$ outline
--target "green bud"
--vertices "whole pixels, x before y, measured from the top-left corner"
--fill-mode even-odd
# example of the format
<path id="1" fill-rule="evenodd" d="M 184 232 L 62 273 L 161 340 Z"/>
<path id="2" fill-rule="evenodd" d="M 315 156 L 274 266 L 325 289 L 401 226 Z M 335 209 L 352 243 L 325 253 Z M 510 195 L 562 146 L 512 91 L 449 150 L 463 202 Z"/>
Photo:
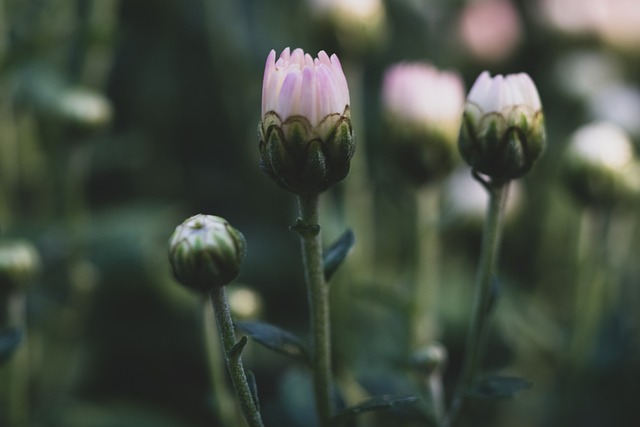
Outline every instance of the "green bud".
<path id="1" fill-rule="evenodd" d="M 350 161 L 355 151 L 355 142 L 351 125 L 349 106 L 342 115 L 334 114 L 327 116 L 319 126 L 313 127 L 307 118 L 302 116 L 293 116 L 281 123 L 277 114 L 270 112 L 260 124 L 258 130 L 261 169 L 282 187 L 291 192 L 299 195 L 318 194 L 341 181 L 347 176 L 350 168 Z"/>
<path id="2" fill-rule="evenodd" d="M 39 254 L 33 245 L 26 241 L 22 240 L 15 240 L 11 241 L 0 241 L 0 292 L 9 294 L 23 289 L 36 274 L 39 270 L 41 264 Z"/>
<path id="3" fill-rule="evenodd" d="M 171 237 L 169 243 L 169 258 L 175 279 L 185 286 L 201 292 L 206 292 L 229 283 L 238 275 L 241 263 L 246 253 L 246 243 L 243 235 L 223 218 L 215 216 L 199 214 L 188 219 L 178 226 Z"/>

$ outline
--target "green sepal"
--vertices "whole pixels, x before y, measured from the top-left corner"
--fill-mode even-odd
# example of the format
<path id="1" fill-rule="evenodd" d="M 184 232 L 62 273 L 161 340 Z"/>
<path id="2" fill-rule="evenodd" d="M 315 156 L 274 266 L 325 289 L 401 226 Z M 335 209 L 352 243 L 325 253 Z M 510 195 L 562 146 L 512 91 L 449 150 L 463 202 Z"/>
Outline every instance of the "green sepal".
<path id="1" fill-rule="evenodd" d="M 23 338 L 23 334 L 22 331 L 16 328 L 11 328 L 0 333 L 0 366 L 10 360 L 10 359 L 21 343 Z"/>
<path id="2" fill-rule="evenodd" d="M 519 377 L 511 376 L 490 375 L 483 378 L 479 381 L 469 390 L 468 395 L 472 397 L 487 399 L 503 399 L 512 398 L 517 394 L 522 391 L 530 389 L 534 384 L 530 381 Z"/>
<path id="3" fill-rule="evenodd" d="M 257 321 L 246 321 L 244 322 L 236 322 L 236 327 L 245 334 L 251 337 L 258 343 L 267 348 L 289 357 L 309 363 L 309 353 L 303 341 L 293 334 L 269 323 Z"/>
<path id="4" fill-rule="evenodd" d="M 352 230 L 348 229 L 330 246 L 324 251 L 323 258 L 323 264 L 325 280 L 328 282 L 343 262 L 355 242 L 355 236 Z"/>

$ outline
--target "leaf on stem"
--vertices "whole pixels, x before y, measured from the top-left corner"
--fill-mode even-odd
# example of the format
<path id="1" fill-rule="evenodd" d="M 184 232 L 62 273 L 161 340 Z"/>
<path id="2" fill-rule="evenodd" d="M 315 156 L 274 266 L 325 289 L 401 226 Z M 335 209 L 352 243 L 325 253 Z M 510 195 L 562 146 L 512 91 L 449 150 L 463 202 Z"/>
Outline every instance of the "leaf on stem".
<path id="1" fill-rule="evenodd" d="M 469 396 L 486 399 L 500 399 L 511 398 L 520 392 L 531 388 L 533 384 L 531 381 L 519 377 L 509 376 L 492 375 L 482 378 L 469 392 Z"/>
<path id="2" fill-rule="evenodd" d="M 19 329 L 15 328 L 11 328 L 0 333 L 0 365 L 1 365 L 8 361 L 11 357 L 21 342 L 23 338 L 23 334 Z"/>
<path id="3" fill-rule="evenodd" d="M 257 411 L 260 412 L 260 406 L 258 396 L 257 388 L 257 384 L 255 378 L 255 376 L 252 371 L 247 371 L 246 373 L 247 381 L 252 397 L 254 403 Z"/>
<path id="4" fill-rule="evenodd" d="M 334 417 L 335 423 L 342 422 L 366 412 L 374 411 L 384 409 L 388 409 L 392 407 L 403 405 L 408 405 L 416 403 L 419 399 L 419 397 L 411 395 L 407 396 L 395 396 L 385 395 L 368 399 L 361 403 L 347 408 Z"/>
<path id="5" fill-rule="evenodd" d="M 306 363 L 309 361 L 308 352 L 305 345 L 302 340 L 293 334 L 278 327 L 265 322 L 253 321 L 237 322 L 236 325 L 242 332 L 248 335 L 260 344 L 283 355 L 304 361 Z"/>
<path id="6" fill-rule="evenodd" d="M 325 281 L 329 281 L 330 279 L 342 263 L 355 242 L 355 236 L 352 230 L 348 229 L 329 247 L 324 252 L 323 261 Z"/>
<path id="7" fill-rule="evenodd" d="M 239 341 L 235 343 L 229 352 L 228 357 L 232 359 L 236 359 L 240 357 L 246 345 L 248 340 L 246 336 L 242 336 Z"/>

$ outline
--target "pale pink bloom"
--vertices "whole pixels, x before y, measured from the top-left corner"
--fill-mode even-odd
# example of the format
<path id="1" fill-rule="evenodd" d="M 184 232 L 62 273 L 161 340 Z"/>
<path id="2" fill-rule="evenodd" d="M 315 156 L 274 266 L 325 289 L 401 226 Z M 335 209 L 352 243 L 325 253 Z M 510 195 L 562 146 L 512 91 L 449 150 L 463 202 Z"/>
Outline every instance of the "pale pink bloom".
<path id="1" fill-rule="evenodd" d="M 542 109 L 540 98 L 536 86 L 527 73 L 510 74 L 506 76 L 498 75 L 491 77 L 488 71 L 483 71 L 476 80 L 471 89 L 467 98 L 467 108 L 475 107 L 478 118 L 490 113 L 497 113 L 503 115 L 507 122 L 519 119 L 515 114 L 525 113 L 530 118 Z"/>
<path id="2" fill-rule="evenodd" d="M 402 63 L 391 66 L 385 73 L 382 90 L 382 103 L 386 114 L 393 120 L 399 124 L 406 123 L 416 128 L 439 132 L 446 137 L 456 141 L 464 108 L 465 98 L 463 82 L 457 73 L 439 70 L 428 63 Z"/>
<path id="3" fill-rule="evenodd" d="M 599 22 L 606 13 L 606 0 L 540 0 L 541 15 L 548 25 L 564 33 L 577 35 L 588 34 L 594 32 Z"/>
<path id="4" fill-rule="evenodd" d="M 287 47 L 276 61 L 275 49 L 269 53 L 266 63 L 263 81 L 262 98 L 262 115 L 263 119 L 270 112 L 275 112 L 279 117 L 281 121 L 286 121 L 290 116 L 304 116 L 315 129 L 326 117 L 335 114 L 342 115 L 350 102 L 347 82 L 340 63 L 335 54 L 330 57 L 323 51 L 319 52 L 317 58 L 313 58 L 301 49 L 295 49 L 292 53 Z"/>
<path id="5" fill-rule="evenodd" d="M 597 21 L 596 26 L 597 34 L 607 43 L 615 47 L 625 50 L 640 51 L 640 0 L 598 0 L 604 3 L 606 10 L 601 19 Z"/>
<path id="6" fill-rule="evenodd" d="M 472 55 L 482 60 L 493 61 L 500 61 L 512 53 L 518 45 L 521 39 L 521 25 L 519 17 L 515 8 L 509 0 L 479 0 L 481 1 L 470 2 L 461 13 L 460 22 L 460 33 L 462 40 Z"/>

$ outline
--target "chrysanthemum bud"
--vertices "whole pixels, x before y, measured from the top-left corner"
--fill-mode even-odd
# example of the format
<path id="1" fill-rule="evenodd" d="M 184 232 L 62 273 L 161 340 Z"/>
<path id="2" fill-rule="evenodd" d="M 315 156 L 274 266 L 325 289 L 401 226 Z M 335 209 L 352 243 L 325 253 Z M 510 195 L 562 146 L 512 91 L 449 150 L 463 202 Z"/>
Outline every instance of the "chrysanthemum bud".
<path id="1" fill-rule="evenodd" d="M 385 73 L 382 90 L 382 102 L 388 146 L 395 155 L 403 171 L 418 185 L 444 176 L 450 172 L 458 160 L 457 142 L 465 100 L 463 83 L 459 76 L 453 72 L 440 71 L 426 63 L 403 63 L 392 66 Z"/>
<path id="2" fill-rule="evenodd" d="M 202 292 L 206 292 L 218 287 L 226 285 L 238 275 L 241 263 L 245 255 L 246 245 L 243 235 L 229 224 L 225 219 L 215 216 L 199 214 L 188 219 L 176 228 L 169 242 L 169 258 L 175 278 L 185 286 Z"/>
<path id="3" fill-rule="evenodd" d="M 574 196 L 584 203 L 592 205 L 607 206 L 636 197 L 640 194 L 640 167 L 634 157 L 633 146 L 629 136 L 620 128 L 613 124 L 605 122 L 596 122 L 582 127 L 576 130 L 571 137 L 565 155 L 564 175 L 566 184 Z"/>
<path id="4" fill-rule="evenodd" d="M 0 294 L 9 294 L 24 288 L 37 272 L 40 267 L 40 258 L 38 252 L 29 242 L 22 240 L 0 241 Z"/>
<path id="5" fill-rule="evenodd" d="M 267 59 L 264 75 L 262 97 L 262 118 L 258 128 L 261 169 L 284 188 L 296 194 L 318 194 L 344 179 L 348 173 L 351 159 L 355 151 L 355 142 L 351 125 L 347 82 L 338 59 L 334 54 L 330 57 L 322 50 L 315 59 L 298 48 L 290 53 L 288 48 L 282 52 L 279 59 L 275 61 L 275 51 L 271 51 Z"/>
<path id="6" fill-rule="evenodd" d="M 467 98 L 459 144 L 460 151 L 463 157 L 474 170 L 499 181 L 511 180 L 526 174 L 544 151 L 546 140 L 541 102 L 535 84 L 526 73 L 513 74 L 505 76 L 499 75 L 492 78 L 486 70 L 476 80 Z"/>

